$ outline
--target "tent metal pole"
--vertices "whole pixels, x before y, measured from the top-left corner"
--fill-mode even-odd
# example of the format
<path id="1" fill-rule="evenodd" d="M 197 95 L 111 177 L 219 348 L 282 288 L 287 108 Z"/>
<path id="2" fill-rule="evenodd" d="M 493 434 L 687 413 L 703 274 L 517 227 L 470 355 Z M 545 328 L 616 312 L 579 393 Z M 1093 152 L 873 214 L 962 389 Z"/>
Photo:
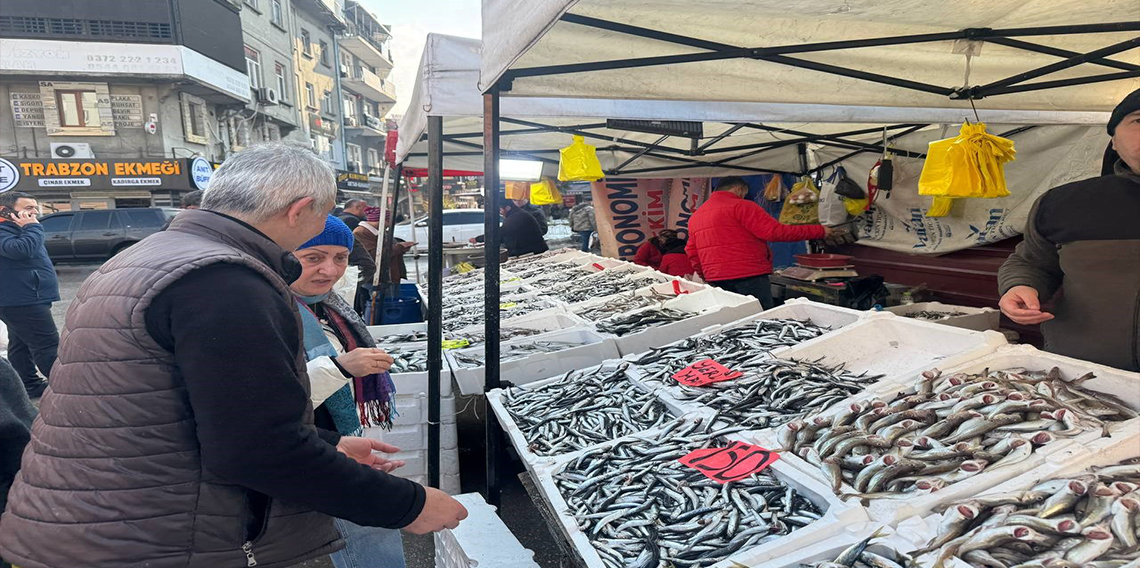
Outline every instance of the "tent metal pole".
<path id="1" fill-rule="evenodd" d="M 608 126 L 606 123 L 587 123 L 589 124 L 561 126 L 545 126 L 532 128 L 511 130 L 501 132 L 501 136 L 509 136 L 541 133 L 558 132 L 564 129 L 573 129 L 584 130 L 604 128 Z M 450 141 L 461 138 L 482 138 L 482 132 L 473 132 L 469 133 L 461 133 L 445 135 L 443 140 Z"/>
<path id="2" fill-rule="evenodd" d="M 442 362 L 442 323 L 443 219 L 443 176 L 442 135 L 443 125 L 441 116 L 428 116 L 428 197 L 429 201 L 428 268 L 428 466 L 428 485 L 440 488 L 440 417 Z"/>
<path id="3" fill-rule="evenodd" d="M 1140 70 L 1137 70 L 1067 79 L 1032 83 L 1021 85 L 1015 85 L 994 90 L 985 95 L 990 96 L 1048 89 L 1113 81 L 1140 77 Z"/>
<path id="4" fill-rule="evenodd" d="M 1010 38 L 998 37 L 986 38 L 987 42 L 1038 53 L 1066 58 L 1080 55 L 1080 53 L 1024 41 Z M 1140 66 L 1130 63 L 1104 58 L 1087 61 L 1088 63 L 1127 71 L 1140 70 Z"/>
<path id="5" fill-rule="evenodd" d="M 766 150 L 779 148 L 803 142 L 812 142 L 824 135 L 816 135 L 808 133 L 799 133 L 784 129 L 772 129 L 773 132 L 787 132 L 795 134 L 797 138 L 736 146 L 718 148 L 707 150 L 704 154 L 722 153 L 740 150 L 762 149 Z M 829 136 L 842 137 L 874 133 L 880 133 L 883 128 L 875 128 L 841 132 Z M 916 125 L 910 124 L 887 126 L 888 130 L 896 130 L 908 128 Z M 760 125 L 752 125 L 756 127 Z"/>
<path id="6" fill-rule="evenodd" d="M 780 174 L 799 175 L 794 172 L 790 172 L 779 170 L 741 166 L 737 166 L 729 164 L 707 163 L 701 163 L 697 163 L 673 166 L 663 166 L 624 171 L 619 174 L 625 176 L 637 174 L 690 169 L 695 169 L 705 167 L 718 167 L 729 169 L 739 170 L 743 172 L 765 174 Z M 612 172 L 605 172 L 609 175 L 620 175 Z"/>
<path id="7" fill-rule="evenodd" d="M 505 154 L 527 157 L 534 160 L 557 164 L 559 160 L 557 160 L 536 155 L 536 152 L 530 151 L 510 151 Z M 459 140 L 448 140 L 449 143 L 466 147 L 477 148 L 482 150 L 483 146 L 475 143 Z"/>
<path id="8" fill-rule="evenodd" d="M 670 135 L 663 135 L 651 145 L 635 154 L 612 170 L 611 171 L 612 175 L 617 175 L 623 167 L 635 161 L 656 147 L 670 137 Z"/>
<path id="9" fill-rule="evenodd" d="M 968 92 L 972 98 L 985 97 L 988 93 L 997 91 L 1002 88 L 1066 69 L 1106 56 L 1129 50 L 1140 46 L 1140 36 L 1125 41 L 1083 54 L 1077 55 L 1061 61 L 983 85 L 970 88 Z"/>
<path id="10" fill-rule="evenodd" d="M 484 393 L 500 387 L 500 255 L 499 192 L 500 130 L 500 95 L 497 87 L 492 87 L 484 96 L 483 116 L 484 120 L 484 177 L 485 291 L 484 306 L 485 330 L 484 334 L 485 358 L 485 378 Z M 498 509 L 500 502 L 500 485 L 499 474 L 501 443 L 500 427 L 494 414 L 488 411 L 486 417 L 486 501 Z"/>
<path id="11" fill-rule="evenodd" d="M 724 132 L 718 135 L 709 141 L 702 144 L 697 147 L 697 153 L 703 153 L 708 148 L 730 136 L 745 126 L 745 124 L 733 124 L 731 128 L 728 129 Z"/>
<path id="12" fill-rule="evenodd" d="M 393 260 L 390 254 L 394 240 L 394 229 L 400 196 L 400 191 L 403 180 L 403 163 L 396 165 L 394 188 L 392 194 L 392 205 L 387 210 L 387 216 L 384 220 L 385 224 L 383 237 L 378 244 L 378 248 L 383 251 L 379 268 L 380 274 L 380 285 L 376 287 L 375 295 L 372 301 L 371 319 L 373 324 L 382 323 L 382 318 L 378 315 L 388 288 L 395 288 L 398 296 L 398 282 L 393 283 L 385 281 L 390 279 L 390 264 Z"/>
<path id="13" fill-rule="evenodd" d="M 810 173 L 815 173 L 823 170 L 829 167 L 840 163 L 852 157 L 873 150 L 856 150 L 838 158 L 820 165 L 813 169 Z M 915 125 L 899 133 L 886 138 L 888 142 L 901 138 L 924 128 L 929 125 Z M 876 151 L 882 151 L 880 149 Z"/>
<path id="14" fill-rule="evenodd" d="M 551 131 L 563 132 L 580 135 L 586 138 L 616 142 L 642 147 L 650 147 L 653 146 L 649 143 L 626 139 L 618 137 L 602 135 L 585 131 L 572 127 L 558 127 Z M 518 119 L 502 117 L 502 122 L 524 126 L 544 126 L 539 123 Z M 684 154 L 688 151 L 667 147 L 658 147 L 657 150 Z"/>

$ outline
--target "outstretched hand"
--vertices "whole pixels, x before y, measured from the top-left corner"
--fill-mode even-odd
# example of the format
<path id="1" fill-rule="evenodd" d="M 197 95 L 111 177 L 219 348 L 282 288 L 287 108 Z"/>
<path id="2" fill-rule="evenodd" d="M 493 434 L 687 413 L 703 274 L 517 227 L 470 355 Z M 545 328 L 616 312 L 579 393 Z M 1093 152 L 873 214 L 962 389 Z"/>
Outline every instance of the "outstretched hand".
<path id="1" fill-rule="evenodd" d="M 388 473 L 406 464 L 403 460 L 390 460 L 373 452 L 381 452 L 387 454 L 393 454 L 401 451 L 398 447 L 371 438 L 345 436 L 337 445 L 337 450 L 361 464 Z"/>

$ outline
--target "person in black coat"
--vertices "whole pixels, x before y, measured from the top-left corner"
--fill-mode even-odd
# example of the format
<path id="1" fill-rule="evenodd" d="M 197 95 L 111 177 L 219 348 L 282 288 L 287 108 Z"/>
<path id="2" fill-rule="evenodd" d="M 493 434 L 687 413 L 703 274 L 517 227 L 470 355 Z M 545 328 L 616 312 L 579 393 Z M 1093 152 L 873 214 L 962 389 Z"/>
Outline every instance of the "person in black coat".
<path id="1" fill-rule="evenodd" d="M 20 467 L 22 453 L 30 438 L 30 430 L 31 424 L 37 413 L 29 399 L 19 375 L 5 358 L 0 357 L 0 512 L 6 506 L 8 492 Z"/>
<path id="2" fill-rule="evenodd" d="M 544 239 L 544 232 L 535 217 L 520 207 L 512 200 L 507 200 L 501 208 L 500 213 L 504 219 L 500 232 L 501 243 L 511 257 L 534 253 L 546 252 L 548 247 Z M 484 236 L 473 238 L 471 242 L 484 242 Z"/>

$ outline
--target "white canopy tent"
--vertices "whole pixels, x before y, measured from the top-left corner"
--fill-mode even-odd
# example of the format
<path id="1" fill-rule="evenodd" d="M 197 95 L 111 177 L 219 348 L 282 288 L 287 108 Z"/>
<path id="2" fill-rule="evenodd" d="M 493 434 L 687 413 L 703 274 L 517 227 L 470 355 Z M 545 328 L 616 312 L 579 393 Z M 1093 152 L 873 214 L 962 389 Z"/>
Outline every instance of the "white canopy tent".
<path id="1" fill-rule="evenodd" d="M 543 0 L 484 0 L 481 91 L 497 87 L 507 96 L 625 99 L 714 103 L 732 114 L 715 120 L 770 121 L 764 112 L 774 104 L 839 105 L 854 122 L 959 122 L 973 98 L 979 111 L 1001 110 L 1001 123 L 1104 124 L 1106 113 L 1126 94 L 1139 86 L 1140 6 L 1135 0 L 1093 0 L 1079 3 L 1053 0 L 1013 0 L 946 2 L 931 0 L 848 0 L 843 2 L 803 0 Z M 707 120 L 708 106 L 680 105 L 656 118 Z M 954 119 L 936 115 L 932 109 L 958 111 Z"/>

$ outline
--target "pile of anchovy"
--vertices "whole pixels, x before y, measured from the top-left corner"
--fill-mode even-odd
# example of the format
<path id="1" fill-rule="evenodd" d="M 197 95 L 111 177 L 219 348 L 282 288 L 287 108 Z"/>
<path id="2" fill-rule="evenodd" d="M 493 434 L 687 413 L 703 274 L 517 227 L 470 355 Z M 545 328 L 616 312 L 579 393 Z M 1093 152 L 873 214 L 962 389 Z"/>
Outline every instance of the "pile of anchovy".
<path id="1" fill-rule="evenodd" d="M 403 373 L 426 372 L 428 360 L 426 349 L 424 347 L 414 348 L 396 346 L 398 347 L 384 347 L 384 351 L 393 358 L 394 361 L 390 369 L 390 373 Z"/>
<path id="2" fill-rule="evenodd" d="M 615 295 L 603 301 L 602 303 L 579 309 L 573 313 L 588 321 L 596 322 L 619 313 L 627 312 L 647 306 L 659 304 L 676 297 L 652 291 L 647 295 L 642 295 L 629 292 Z"/>
<path id="3" fill-rule="evenodd" d="M 808 568 L 903 568 L 911 563 L 911 558 L 892 549 L 877 544 L 876 549 L 884 554 L 869 549 L 872 541 L 880 536 L 881 532 L 877 531 L 865 539 L 846 548 L 832 560 L 816 562 L 802 565 Z"/>
<path id="4" fill-rule="evenodd" d="M 1137 413 L 1109 394 L 1087 390 L 1079 385 L 1094 375 L 1090 374 L 1067 382 L 1056 367 L 1048 372 L 1016 369 L 944 376 L 934 370 L 923 373 L 911 393 L 901 393 L 891 400 L 849 404 L 834 415 L 792 422 L 777 432 L 780 444 L 820 468 L 837 494 L 845 484 L 863 499 L 902 498 L 928 493 L 988 471 L 1016 464 L 1029 458 L 1035 449 L 1058 438 L 1072 437 L 1088 431 L 1107 431 L 1106 421 L 1119 421 L 1137 417 Z"/>
<path id="5" fill-rule="evenodd" d="M 966 312 L 956 311 L 945 312 L 941 311 L 926 310 L 902 313 L 904 317 L 934 321 L 938 321 L 966 315 Z"/>
<path id="6" fill-rule="evenodd" d="M 501 343 L 510 340 L 539 334 L 545 332 L 543 330 L 519 327 L 501 327 L 499 335 Z M 483 333 L 477 332 L 468 332 L 460 336 L 453 337 L 456 339 L 464 339 L 468 341 L 467 347 L 473 347 L 485 344 L 485 337 Z"/>
<path id="7" fill-rule="evenodd" d="M 576 267 L 558 272 L 545 272 L 526 281 L 527 285 L 540 290 L 546 290 L 558 285 L 579 281 L 598 273 Z"/>
<path id="8" fill-rule="evenodd" d="M 625 270 L 607 270 L 587 278 L 556 285 L 550 289 L 548 293 L 568 303 L 573 304 L 596 298 L 604 297 L 628 291 L 632 291 L 638 288 L 663 281 L 659 278 L 654 279 L 644 278 L 634 279 L 635 273 Z"/>
<path id="9" fill-rule="evenodd" d="M 627 363 L 615 368 L 600 366 L 585 370 L 571 371 L 557 380 L 535 388 L 519 387 L 506 390 L 502 398 L 503 404 L 527 441 L 529 451 L 542 457 L 566 453 L 660 426 L 669 416 L 664 406 L 656 396 L 637 387 L 629 381 L 625 373 Z"/>
<path id="10" fill-rule="evenodd" d="M 564 272 L 573 271 L 579 268 L 580 265 L 572 262 L 564 262 L 553 264 L 537 264 L 533 266 L 512 269 L 512 274 L 526 280 L 528 280 L 545 275 L 559 274 Z"/>
<path id="11" fill-rule="evenodd" d="M 676 322 L 693 317 L 694 313 L 669 308 L 657 307 L 626 314 L 617 315 L 596 323 L 596 329 L 604 333 L 609 333 L 619 337 L 639 332 L 649 328 Z"/>
<path id="12" fill-rule="evenodd" d="M 606 568 L 655 568 L 661 566 L 699 568 L 711 566 L 742 550 L 774 540 L 821 518 L 823 511 L 774 475 L 771 468 L 739 481 L 722 484 L 677 461 L 695 449 L 725 445 L 724 436 L 745 429 L 739 426 L 711 432 L 698 421 L 677 420 L 667 423 L 659 433 L 646 439 L 627 439 L 586 451 L 552 476 L 569 508 L 567 512 L 594 546 Z"/>
<path id="13" fill-rule="evenodd" d="M 697 361 L 710 358 L 732 370 L 745 372 L 764 366 L 766 359 L 765 353 L 774 349 L 798 344 L 828 332 L 829 328 L 817 326 L 808 321 L 775 319 L 777 320 L 759 320 L 707 336 L 690 338 L 667 346 L 652 349 L 633 361 L 642 372 L 646 380 L 664 382 L 675 373 Z"/>
<path id="14" fill-rule="evenodd" d="M 525 265 L 535 262 L 539 262 L 551 257 L 567 252 L 572 252 L 576 250 L 568 247 L 564 247 L 559 249 L 552 249 L 545 252 L 519 257 L 515 257 L 502 264 L 503 267 L 509 267 L 519 265 Z"/>
<path id="15" fill-rule="evenodd" d="M 412 331 L 412 332 L 401 334 L 393 334 L 375 338 L 375 341 L 378 346 L 385 349 L 389 346 L 406 343 L 414 343 L 425 342 L 429 339 L 426 331 Z"/>
<path id="16" fill-rule="evenodd" d="M 1025 491 L 983 495 L 949 506 L 943 514 L 938 533 L 919 554 L 935 552 L 934 568 L 939 568 L 955 556 L 973 566 L 1005 567 L 1022 566 L 1030 568 L 1106 567 L 1137 568 L 1140 564 L 1140 464 L 1136 458 L 1120 464 L 1091 469 L 1088 473 L 1074 477 L 1046 480 Z"/>
<path id="17" fill-rule="evenodd" d="M 840 367 L 832 367 L 813 362 L 775 359 L 761 353 L 754 360 L 740 366 L 748 369 L 743 377 L 698 387 L 677 384 L 672 395 L 677 399 L 703 405 L 714 410 L 718 419 L 731 423 L 757 428 L 777 426 L 809 413 L 820 411 L 861 391 L 881 379 L 883 375 L 854 374 Z"/>
<path id="18" fill-rule="evenodd" d="M 526 357 L 537 354 L 556 352 L 584 345 L 584 343 L 569 341 L 556 341 L 545 340 L 541 341 L 531 341 L 501 346 L 500 361 L 503 362 Z M 485 366 L 485 360 L 482 352 L 472 351 L 454 353 L 453 357 L 459 366 L 467 368 Z"/>

